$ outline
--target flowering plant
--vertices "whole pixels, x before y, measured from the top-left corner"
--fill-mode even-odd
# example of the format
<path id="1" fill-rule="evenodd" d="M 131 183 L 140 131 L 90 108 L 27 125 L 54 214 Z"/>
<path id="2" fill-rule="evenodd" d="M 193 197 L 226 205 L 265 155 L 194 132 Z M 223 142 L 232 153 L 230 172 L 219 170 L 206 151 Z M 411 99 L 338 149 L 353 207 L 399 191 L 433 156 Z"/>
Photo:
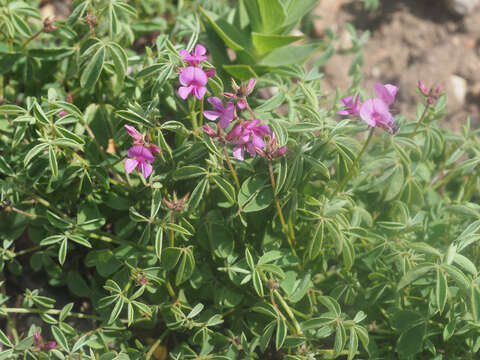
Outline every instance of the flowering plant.
<path id="1" fill-rule="evenodd" d="M 413 120 L 394 112 L 396 97 L 417 89 L 377 83 L 374 98 L 361 87 L 361 70 L 357 63 L 350 68 L 354 83 L 344 96 L 324 92 L 320 65 L 329 58 L 323 54 L 308 71 L 299 63 L 275 66 L 262 63 L 270 49 L 253 60 L 231 42 L 234 31 L 220 20 L 219 27 L 231 30 L 220 40 L 237 52 L 239 61 L 247 58 L 255 74 L 248 69 L 232 81 L 212 42 L 212 27 L 202 28 L 201 18 L 222 35 L 205 14 L 236 19 L 236 10 L 213 1 L 171 2 L 144 1 L 135 8 L 123 1 L 76 1 L 68 19 L 42 22 L 38 9 L 23 2 L 0 0 L 0 18 L 7 24 L 0 34 L 0 359 L 212 359 L 353 359 L 474 358 L 479 349 L 480 291 L 477 267 L 480 235 L 478 131 L 467 120 L 459 134 L 438 126 L 445 113 L 446 97 L 440 89 L 418 83 L 418 116 Z M 283 44 L 286 29 L 298 21 L 310 1 L 301 1 L 295 17 L 281 9 L 294 10 L 293 1 L 272 1 L 271 14 L 261 1 L 244 1 L 250 26 L 261 26 L 263 33 L 249 32 L 252 39 L 279 37 Z M 357 51 L 365 39 L 353 38 Z M 153 41 L 151 27 L 161 32 Z M 161 9 L 169 16 L 155 17 Z"/>

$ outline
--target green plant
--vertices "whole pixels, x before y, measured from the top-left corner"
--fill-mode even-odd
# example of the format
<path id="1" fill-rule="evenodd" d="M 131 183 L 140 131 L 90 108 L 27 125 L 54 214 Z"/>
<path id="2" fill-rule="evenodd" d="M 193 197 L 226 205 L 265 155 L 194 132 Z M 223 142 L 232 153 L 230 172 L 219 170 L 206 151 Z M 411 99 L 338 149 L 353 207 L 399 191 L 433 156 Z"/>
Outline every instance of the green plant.
<path id="1" fill-rule="evenodd" d="M 437 125 L 445 113 L 447 97 L 421 83 L 416 120 L 397 115 L 392 121 L 388 107 L 395 97 L 393 86 L 375 86 L 387 105 L 383 112 L 366 107 L 376 103 L 361 86 L 360 60 L 349 69 L 354 81 L 347 99 L 323 92 L 319 62 L 308 71 L 298 63 L 268 69 L 254 81 L 224 86 L 230 79 L 212 73 L 224 63 L 187 59 L 185 53 L 212 38 L 201 30 L 199 5 L 217 12 L 223 11 L 217 2 L 77 1 L 68 20 L 41 23 L 37 8 L 23 2 L 3 0 L 1 12 L 5 26 L 0 33 L 0 272 L 0 359 L 278 359 L 292 360 L 347 358 L 395 359 L 399 358 L 474 359 L 480 347 L 480 291 L 477 270 L 480 234 L 479 178 L 480 150 L 478 132 L 467 119 L 459 135 Z M 152 41 L 148 30 L 162 23 L 160 34 Z M 367 36 L 357 37 L 353 51 L 359 51 Z M 254 89 L 269 89 L 268 99 Z M 348 118 L 341 119 L 337 111 L 347 112 Z M 179 96 L 179 87 L 192 88 Z M 358 112 L 365 121 L 353 119 Z"/>

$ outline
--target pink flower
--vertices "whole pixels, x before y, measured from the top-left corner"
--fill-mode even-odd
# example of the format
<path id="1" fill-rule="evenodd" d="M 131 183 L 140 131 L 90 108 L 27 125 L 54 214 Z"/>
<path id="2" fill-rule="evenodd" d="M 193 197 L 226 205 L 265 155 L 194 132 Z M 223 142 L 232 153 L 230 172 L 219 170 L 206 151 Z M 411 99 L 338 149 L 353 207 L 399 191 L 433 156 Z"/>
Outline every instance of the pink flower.
<path id="1" fill-rule="evenodd" d="M 144 141 L 143 136 L 133 127 L 128 125 L 124 125 L 124 127 L 128 133 L 134 140 L 134 145 L 139 145 L 147 147 L 153 153 L 160 154 L 161 152 L 161 148 L 153 144 L 148 143 Z"/>
<path id="2" fill-rule="evenodd" d="M 197 44 L 194 49 L 193 54 L 188 53 L 187 51 L 183 49 L 179 51 L 180 54 L 187 63 L 191 66 L 196 66 L 200 65 L 201 62 L 207 59 L 206 55 L 206 51 L 205 47 L 199 44 Z"/>
<path id="3" fill-rule="evenodd" d="M 236 107 L 240 110 L 244 110 L 247 106 L 247 102 L 246 97 L 251 94 L 255 86 L 255 78 L 250 78 L 246 85 L 242 80 L 240 87 L 232 80 L 232 87 L 235 93 L 226 92 L 225 91 L 223 95 L 229 99 L 238 100 Z"/>
<path id="4" fill-rule="evenodd" d="M 235 107 L 233 102 L 228 102 L 224 108 L 222 101 L 217 97 L 211 97 L 206 100 L 215 107 L 215 110 L 210 110 L 204 111 L 204 116 L 208 119 L 213 121 L 220 117 L 219 125 L 224 129 L 229 126 L 234 117 L 234 113 Z"/>
<path id="5" fill-rule="evenodd" d="M 191 93 L 199 99 L 202 99 L 206 92 L 206 86 L 208 79 L 207 74 L 201 69 L 197 67 L 190 66 L 186 68 L 181 70 L 179 80 L 182 85 L 178 91 L 179 96 L 184 100 L 188 97 L 190 93 Z"/>
<path id="6" fill-rule="evenodd" d="M 207 125 L 203 125 L 203 129 L 206 135 L 212 138 L 219 136 L 219 134 L 213 129 Z"/>
<path id="7" fill-rule="evenodd" d="M 269 127 L 265 124 L 260 124 L 260 119 L 257 119 L 236 124 L 233 128 L 227 135 L 227 140 L 232 144 L 236 145 L 233 151 L 233 156 L 239 160 L 244 160 L 244 150 L 246 149 L 249 154 L 253 157 L 257 155 L 256 148 L 264 149 L 266 145 L 262 137 L 270 133 Z"/>
<path id="8" fill-rule="evenodd" d="M 57 344 L 56 343 L 55 341 L 48 341 L 47 343 L 43 344 L 43 348 L 46 350 L 50 350 L 55 348 Z"/>
<path id="9" fill-rule="evenodd" d="M 344 109 L 337 112 L 338 114 L 343 115 L 358 115 L 360 112 L 360 110 L 359 95 L 358 95 L 354 98 L 350 96 L 343 98 L 340 100 L 340 104 L 347 108 Z"/>
<path id="10" fill-rule="evenodd" d="M 38 331 L 37 330 L 34 334 L 34 342 L 36 346 L 40 343 L 40 339 L 41 339 L 40 335 Z"/>
<path id="11" fill-rule="evenodd" d="M 394 123 L 395 120 L 393 116 L 390 112 L 388 104 L 383 100 L 379 98 L 373 98 L 365 101 L 360 109 L 360 116 L 369 126 L 376 127 L 380 127 L 388 130 L 390 133 L 394 133 L 396 130 Z"/>
<path id="12" fill-rule="evenodd" d="M 124 127 L 130 136 L 136 141 L 143 143 L 143 136 L 133 127 L 128 125 L 124 125 Z"/>
<path id="13" fill-rule="evenodd" d="M 124 166 L 125 170 L 128 174 L 132 172 L 135 168 L 140 169 L 145 179 L 149 177 L 152 172 L 152 165 L 149 163 L 154 161 L 154 157 L 150 150 L 143 146 L 139 145 L 135 145 L 128 150 L 128 157 L 131 157 L 126 160 Z"/>
<path id="14" fill-rule="evenodd" d="M 390 84 L 383 85 L 379 83 L 374 84 L 374 89 L 377 93 L 380 99 L 382 99 L 388 106 L 392 104 L 394 102 L 396 95 L 398 91 L 398 87 L 395 86 Z"/>
<path id="15" fill-rule="evenodd" d="M 419 80 L 418 83 L 418 88 L 421 93 L 427 98 L 427 101 L 429 105 L 433 105 L 440 96 L 442 94 L 443 88 L 442 86 L 435 88 L 431 87 L 430 89 L 428 88 L 427 87 L 423 81 Z"/>

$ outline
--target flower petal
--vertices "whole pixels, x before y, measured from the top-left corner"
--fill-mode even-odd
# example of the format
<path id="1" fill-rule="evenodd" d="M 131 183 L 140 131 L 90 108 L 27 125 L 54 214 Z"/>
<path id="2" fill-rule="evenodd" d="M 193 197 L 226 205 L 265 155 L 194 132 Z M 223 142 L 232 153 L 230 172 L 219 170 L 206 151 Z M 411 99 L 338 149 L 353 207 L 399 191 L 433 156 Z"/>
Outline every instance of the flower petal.
<path id="1" fill-rule="evenodd" d="M 187 98 L 192 91 L 193 90 L 193 86 L 183 86 L 178 89 L 178 95 L 184 100 Z"/>
<path id="2" fill-rule="evenodd" d="M 203 113 L 206 118 L 212 121 L 216 120 L 216 119 L 222 115 L 223 114 L 215 110 L 206 110 L 208 111 L 204 111 L 204 113 Z"/>
<path id="3" fill-rule="evenodd" d="M 197 99 L 201 100 L 204 96 L 206 92 L 206 87 L 204 86 L 194 87 L 194 94 L 197 98 Z"/>
<path id="4" fill-rule="evenodd" d="M 232 154 L 233 152 L 233 157 L 238 160 L 243 161 L 244 159 L 244 149 L 243 145 L 239 145 L 234 148 Z"/>
<path id="5" fill-rule="evenodd" d="M 153 169 L 151 164 L 145 162 L 141 164 L 141 168 L 142 174 L 146 180 L 149 177 L 152 172 Z"/>
<path id="6" fill-rule="evenodd" d="M 129 174 L 137 167 L 138 163 L 139 162 L 135 159 L 134 159 L 128 158 L 130 159 L 126 159 L 124 165 L 125 171 Z"/>
<path id="7" fill-rule="evenodd" d="M 134 139 L 139 141 L 143 141 L 143 137 L 133 126 L 125 125 L 124 126 L 124 127 L 130 136 Z"/>
<path id="8" fill-rule="evenodd" d="M 206 49 L 203 45 L 199 44 L 198 43 L 195 47 L 194 54 L 196 56 L 201 56 L 205 54 L 206 53 Z"/>
<path id="9" fill-rule="evenodd" d="M 217 97 L 209 97 L 207 100 L 208 102 L 218 110 L 221 111 L 224 109 L 222 101 Z"/>

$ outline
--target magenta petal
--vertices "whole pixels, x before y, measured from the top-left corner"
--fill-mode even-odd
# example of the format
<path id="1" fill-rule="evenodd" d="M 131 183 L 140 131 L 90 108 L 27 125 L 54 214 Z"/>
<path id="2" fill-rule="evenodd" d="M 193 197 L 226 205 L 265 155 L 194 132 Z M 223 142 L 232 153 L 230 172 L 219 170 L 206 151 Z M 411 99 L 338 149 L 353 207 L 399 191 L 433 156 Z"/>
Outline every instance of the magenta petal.
<path id="1" fill-rule="evenodd" d="M 381 99 L 377 98 L 373 98 L 365 101 L 360 109 L 360 116 L 368 125 L 372 126 L 376 126 L 383 123 L 387 121 L 391 121 L 392 116 L 389 111 L 388 105 Z"/>
<path id="2" fill-rule="evenodd" d="M 204 96 L 206 92 L 206 87 L 202 86 L 194 88 L 194 93 L 197 98 L 197 99 L 201 100 Z"/>
<path id="3" fill-rule="evenodd" d="M 183 87 L 185 86 L 183 86 L 178 89 L 178 94 L 184 101 L 187 98 L 192 91 L 193 90 L 193 86 Z"/>
<path id="4" fill-rule="evenodd" d="M 223 110 L 223 104 L 221 100 L 217 97 L 209 97 L 207 100 L 208 102 L 218 110 Z"/>
<path id="5" fill-rule="evenodd" d="M 262 138 L 257 135 L 253 134 L 255 135 L 252 135 L 252 142 L 251 140 L 252 145 L 256 147 L 263 148 L 265 147 L 265 143 Z"/>
<path id="6" fill-rule="evenodd" d="M 240 110 L 244 110 L 246 107 L 246 101 L 244 99 L 240 99 L 237 104 L 237 108 Z"/>
<path id="7" fill-rule="evenodd" d="M 257 130 L 258 129 L 256 132 L 263 135 L 270 134 L 271 132 L 269 126 L 265 124 L 261 124 L 257 126 Z"/>
<path id="8" fill-rule="evenodd" d="M 130 148 L 127 153 L 129 157 L 140 157 L 146 160 L 150 161 L 154 161 L 154 157 L 150 150 L 145 147 L 140 145 L 137 145 Z M 138 159 L 136 159 L 140 161 L 142 160 Z"/>
<path id="9" fill-rule="evenodd" d="M 212 128 L 207 125 L 203 125 L 203 129 L 206 134 L 211 137 L 215 137 L 217 135 L 216 133 Z"/>
<path id="10" fill-rule="evenodd" d="M 383 85 L 379 83 L 374 84 L 374 89 L 377 93 L 381 100 L 382 99 L 387 105 L 391 105 L 394 102 L 396 94 L 398 90 L 399 89 L 395 86 L 390 84 Z"/>
<path id="11" fill-rule="evenodd" d="M 188 67 L 183 69 L 182 69 L 180 73 L 179 80 L 181 84 L 185 86 L 189 85 L 194 81 L 195 77 L 195 68 L 191 66 Z"/>
<path id="12" fill-rule="evenodd" d="M 125 171 L 129 174 L 137 167 L 138 163 L 139 162 L 135 159 L 129 159 L 131 158 L 127 159 L 126 160 L 124 164 Z"/>
<path id="13" fill-rule="evenodd" d="M 249 94 L 253 91 L 255 84 L 255 80 L 254 78 L 250 78 L 247 84 L 246 91 L 247 89 L 247 94 Z"/>
<path id="14" fill-rule="evenodd" d="M 196 56 L 200 56 L 205 54 L 206 53 L 206 49 L 203 45 L 199 44 L 198 43 L 195 47 L 194 54 Z"/>
<path id="15" fill-rule="evenodd" d="M 184 49 L 181 49 L 180 51 L 179 49 L 179 53 L 185 60 L 186 58 L 187 57 L 191 55 Z"/>
<path id="16" fill-rule="evenodd" d="M 216 119 L 222 115 L 223 114 L 215 110 L 207 110 L 209 111 L 204 111 L 204 113 L 203 113 L 206 118 L 212 121 L 216 120 Z"/>
<path id="17" fill-rule="evenodd" d="M 254 144 L 248 143 L 244 146 L 246 146 L 247 151 L 251 156 L 255 158 L 256 156 L 256 152 Z"/>
<path id="18" fill-rule="evenodd" d="M 207 77 L 211 77 L 216 75 L 216 70 L 217 69 L 212 68 L 208 69 L 204 70 L 204 71 L 207 76 Z"/>
<path id="19" fill-rule="evenodd" d="M 147 163 L 148 162 L 144 162 L 141 164 L 141 168 L 142 174 L 146 180 L 149 177 L 152 172 L 153 169 L 151 164 Z"/>
<path id="20" fill-rule="evenodd" d="M 244 159 L 244 152 L 243 145 L 239 145 L 234 148 L 232 154 L 233 152 L 233 157 L 238 160 L 243 161 Z"/>
<path id="21" fill-rule="evenodd" d="M 126 125 L 124 125 L 124 127 L 128 133 L 132 138 L 136 140 L 141 141 L 143 140 L 143 136 L 132 126 Z"/>

